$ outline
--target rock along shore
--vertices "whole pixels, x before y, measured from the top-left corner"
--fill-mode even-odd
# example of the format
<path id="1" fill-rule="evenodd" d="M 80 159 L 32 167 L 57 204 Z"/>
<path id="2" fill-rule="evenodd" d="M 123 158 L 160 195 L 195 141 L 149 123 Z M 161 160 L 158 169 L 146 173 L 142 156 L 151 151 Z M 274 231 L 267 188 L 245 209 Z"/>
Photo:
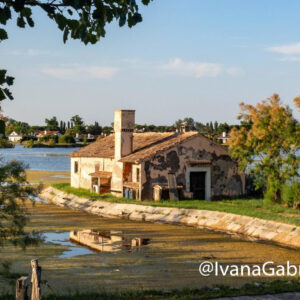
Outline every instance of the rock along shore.
<path id="1" fill-rule="evenodd" d="M 41 192 L 40 197 L 48 202 L 51 202 L 57 205 L 80 210 L 93 214 L 105 217 L 114 218 L 125 218 L 129 220 L 153 222 L 192 226 L 199 228 L 204 228 L 225 233 L 242 235 L 254 239 L 273 242 L 281 245 L 300 249 L 300 227 L 282 223 L 228 213 L 205 210 L 158 207 L 134 204 L 112 203 L 98 200 L 96 201 L 65 193 L 52 187 L 48 187 Z"/>

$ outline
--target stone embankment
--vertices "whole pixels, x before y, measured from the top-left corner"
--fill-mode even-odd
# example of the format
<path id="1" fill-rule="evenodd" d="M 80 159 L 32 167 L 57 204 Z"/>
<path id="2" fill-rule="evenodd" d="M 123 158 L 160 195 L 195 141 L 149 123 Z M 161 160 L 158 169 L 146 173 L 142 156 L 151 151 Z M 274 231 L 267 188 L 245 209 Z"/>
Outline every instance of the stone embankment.
<path id="1" fill-rule="evenodd" d="M 300 227 L 292 225 L 271 221 L 250 217 L 221 212 L 204 210 L 157 207 L 134 204 L 113 203 L 102 201 L 95 201 L 88 199 L 79 197 L 72 194 L 67 194 L 52 187 L 48 187 L 41 192 L 40 197 L 45 200 L 53 203 L 57 205 L 80 210 L 93 214 L 105 217 L 116 218 L 124 218 L 135 221 L 140 221 L 155 222 L 173 224 L 179 224 L 201 228 L 206 228 L 211 230 L 233 234 L 239 234 L 254 239 L 262 240 L 280 244 L 284 246 L 292 247 L 300 249 Z"/>

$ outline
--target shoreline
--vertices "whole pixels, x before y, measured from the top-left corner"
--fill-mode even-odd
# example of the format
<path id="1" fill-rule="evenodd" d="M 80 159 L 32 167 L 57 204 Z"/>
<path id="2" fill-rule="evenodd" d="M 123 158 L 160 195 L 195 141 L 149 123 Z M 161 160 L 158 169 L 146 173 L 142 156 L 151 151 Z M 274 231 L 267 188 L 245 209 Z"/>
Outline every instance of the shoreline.
<path id="1" fill-rule="evenodd" d="M 99 200 L 95 201 L 88 199 L 79 197 L 72 194 L 68 194 L 52 187 L 47 187 L 39 194 L 42 199 L 60 206 L 62 206 L 109 218 L 123 218 L 134 221 L 138 221 L 190 226 L 230 234 L 237 234 L 251 239 L 270 242 L 282 246 L 300 249 L 300 227 L 293 225 L 251 217 L 222 212 L 205 210 L 176 208 L 158 207 L 135 204 L 113 203 Z"/>

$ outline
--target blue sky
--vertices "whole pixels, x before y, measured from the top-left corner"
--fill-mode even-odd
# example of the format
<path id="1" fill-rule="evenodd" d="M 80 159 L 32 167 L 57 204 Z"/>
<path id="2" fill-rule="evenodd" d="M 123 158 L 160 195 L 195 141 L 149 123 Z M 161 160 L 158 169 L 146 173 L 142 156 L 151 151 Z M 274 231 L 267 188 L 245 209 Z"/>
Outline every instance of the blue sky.
<path id="1" fill-rule="evenodd" d="M 171 0 L 155 0 L 147 7 L 140 6 L 144 21 L 131 29 L 112 24 L 107 26 L 107 36 L 96 45 L 85 46 L 78 41 L 69 41 L 63 45 L 62 34 L 57 27 L 43 12 L 35 11 L 35 28 L 20 29 L 15 26 L 15 20 L 11 21 L 8 27 L 9 40 L 2 43 L 0 49 L 0 57 L 1 67 L 8 69 L 9 74 L 16 77 L 13 92 L 16 100 L 3 102 L 2 107 L 4 115 L 33 124 L 43 124 L 45 118 L 55 116 L 66 121 L 75 114 L 81 115 L 87 123 L 98 121 L 101 125 L 111 124 L 114 109 L 136 109 L 136 123 L 172 124 L 178 118 L 191 117 L 200 122 L 214 121 L 235 123 L 239 109 L 237 104 L 242 101 L 253 104 L 278 92 L 284 102 L 294 108 L 292 101 L 295 96 L 300 95 L 300 0 L 283 0 L 191 0 L 187 1 Z M 295 113 L 298 119 L 300 113 Z"/>

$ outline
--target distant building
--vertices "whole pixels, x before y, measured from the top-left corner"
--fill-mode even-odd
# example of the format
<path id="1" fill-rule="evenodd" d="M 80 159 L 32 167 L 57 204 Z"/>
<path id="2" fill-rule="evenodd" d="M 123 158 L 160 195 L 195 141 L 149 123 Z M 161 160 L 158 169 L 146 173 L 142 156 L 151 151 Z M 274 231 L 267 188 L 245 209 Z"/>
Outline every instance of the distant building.
<path id="1" fill-rule="evenodd" d="M 14 131 L 8 136 L 8 140 L 12 142 L 17 142 L 21 140 L 22 140 L 23 136 Z"/>
<path id="2" fill-rule="evenodd" d="M 217 141 L 218 140 L 223 144 L 227 144 L 230 139 L 230 135 L 226 132 L 222 132 L 222 134 L 217 137 Z"/>
<path id="3" fill-rule="evenodd" d="M 36 135 L 37 139 L 39 140 L 43 137 L 52 135 L 57 136 L 58 136 L 58 137 L 62 135 L 59 131 L 49 131 L 45 130 L 43 131 L 39 131 Z"/>
<path id="4" fill-rule="evenodd" d="M 84 134 L 76 133 L 75 138 L 78 142 L 81 140 L 82 140 L 86 139 L 91 141 L 92 140 L 96 140 L 98 136 L 99 135 L 94 135 L 90 133 L 86 134 Z"/>
<path id="5" fill-rule="evenodd" d="M 135 110 L 117 110 L 114 115 L 114 134 L 108 136 L 98 140 L 76 151 L 71 154 L 71 186 L 77 188 L 86 188 L 98 193 L 111 193 L 117 196 L 142 200 L 156 198 L 157 191 L 165 192 L 164 198 L 172 195 L 176 197 L 181 194 L 183 198 L 203 199 L 208 200 L 223 196 L 239 196 L 244 193 L 244 187 L 245 183 L 244 174 L 239 173 L 237 163 L 231 159 L 226 148 L 210 140 L 197 132 L 134 133 L 135 119 Z"/>

